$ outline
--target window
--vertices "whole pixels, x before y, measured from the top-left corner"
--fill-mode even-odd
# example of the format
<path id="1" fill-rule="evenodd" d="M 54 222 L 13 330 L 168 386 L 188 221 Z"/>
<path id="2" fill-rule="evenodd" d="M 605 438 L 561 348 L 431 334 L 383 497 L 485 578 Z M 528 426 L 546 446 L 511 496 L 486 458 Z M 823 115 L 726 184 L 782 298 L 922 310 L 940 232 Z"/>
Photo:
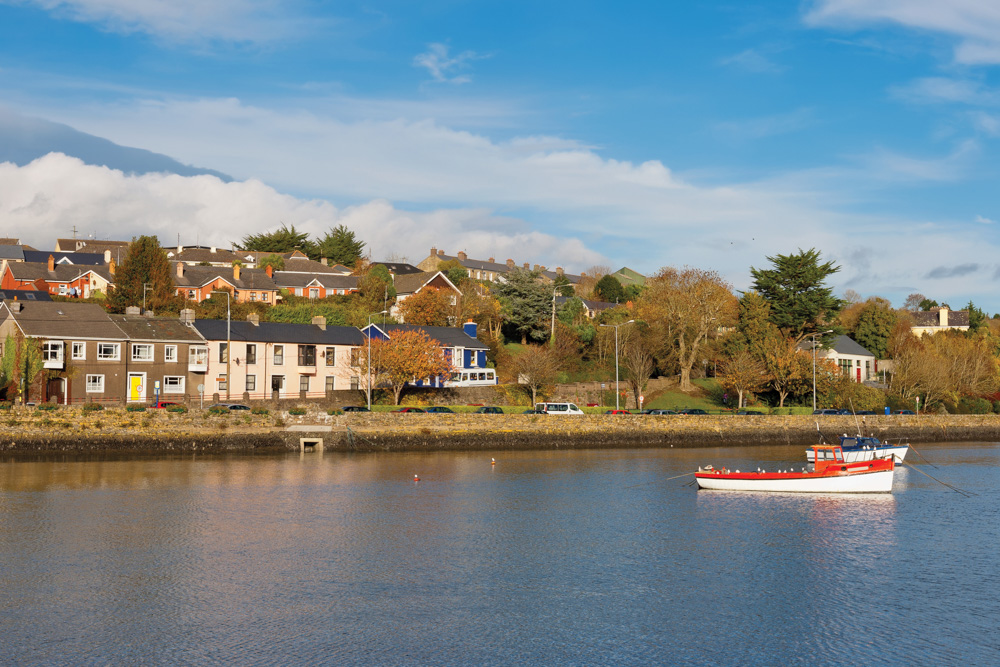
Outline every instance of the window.
<path id="1" fill-rule="evenodd" d="M 257 292 L 250 292 L 250 295 L 249 300 L 254 303 L 257 299 Z"/>
<path id="2" fill-rule="evenodd" d="M 316 366 L 316 345 L 298 345 L 298 366 Z"/>
<path id="3" fill-rule="evenodd" d="M 269 301 L 269 293 L 267 292 L 261 292 L 261 301 L 265 301 L 265 302 Z"/>
<path id="4" fill-rule="evenodd" d="M 86 375 L 86 393 L 104 393 L 104 375 Z"/>
<path id="5" fill-rule="evenodd" d="M 301 288 L 295 288 L 295 295 L 298 296 L 303 296 L 303 289 Z"/>
<path id="6" fill-rule="evenodd" d="M 850 376 L 852 369 L 852 360 L 848 359 L 841 359 L 837 361 L 843 375 Z"/>
<path id="7" fill-rule="evenodd" d="M 251 392 L 255 391 L 256 387 L 256 375 L 246 375 L 246 391 Z"/>
<path id="8" fill-rule="evenodd" d="M 307 392 L 309 391 L 309 382 L 310 378 L 306 375 L 301 375 L 300 378 L 300 388 L 299 386 L 300 391 Z"/>
<path id="9" fill-rule="evenodd" d="M 153 361 L 154 355 L 152 344 L 132 344 L 132 355 L 131 357 L 132 361 Z"/>
<path id="10" fill-rule="evenodd" d="M 228 343 L 220 343 L 219 350 L 219 363 L 227 363 L 228 359 Z"/>
<path id="11" fill-rule="evenodd" d="M 43 345 L 43 362 L 61 362 L 63 359 L 63 342 L 45 342 Z"/>
<path id="12" fill-rule="evenodd" d="M 309 291 L 309 298 L 311 299 L 315 299 L 319 298 L 319 289 L 317 288 L 310 288 Z"/>
<path id="13" fill-rule="evenodd" d="M 67 293 L 67 285 L 65 284 L 60 284 L 59 287 L 59 295 L 65 296 Z"/>
<path id="14" fill-rule="evenodd" d="M 217 386 L 219 392 L 224 392 L 228 390 L 228 384 L 227 380 L 225 376 L 220 376 L 217 380 Z"/>
<path id="15" fill-rule="evenodd" d="M 192 300 L 196 299 L 195 290 L 188 290 L 188 298 Z"/>
<path id="16" fill-rule="evenodd" d="M 208 355 L 209 353 L 208 348 L 200 346 L 198 347 L 189 347 L 189 364 L 193 366 L 198 366 L 207 367 L 208 361 Z"/>
<path id="17" fill-rule="evenodd" d="M 73 342 L 71 350 L 71 358 L 74 360 L 86 360 L 86 344 L 83 342 Z"/>
<path id="18" fill-rule="evenodd" d="M 178 349 L 176 345 L 166 345 L 164 348 L 164 361 L 168 363 L 176 363 L 178 359 Z"/>
<path id="19" fill-rule="evenodd" d="M 283 350 L 283 345 L 274 345 L 274 356 L 273 361 L 274 365 L 283 365 L 283 357 L 284 359 Z"/>
<path id="20" fill-rule="evenodd" d="M 327 393 L 331 392 L 335 390 L 335 377 L 331 376 L 325 377 L 325 389 Z"/>
<path id="21" fill-rule="evenodd" d="M 331 347 L 327 346 L 325 350 L 325 365 L 328 367 L 332 367 L 336 365 L 336 351 L 335 347 Z"/>
<path id="22" fill-rule="evenodd" d="M 163 376 L 163 394 L 183 394 L 185 390 L 185 376 Z"/>
<path id="23" fill-rule="evenodd" d="M 256 344 L 247 344 L 246 349 L 246 364 L 256 364 Z"/>
<path id="24" fill-rule="evenodd" d="M 120 344 L 116 343 L 98 343 L 98 347 L 97 356 L 98 360 L 103 360 L 116 361 L 120 360 Z"/>

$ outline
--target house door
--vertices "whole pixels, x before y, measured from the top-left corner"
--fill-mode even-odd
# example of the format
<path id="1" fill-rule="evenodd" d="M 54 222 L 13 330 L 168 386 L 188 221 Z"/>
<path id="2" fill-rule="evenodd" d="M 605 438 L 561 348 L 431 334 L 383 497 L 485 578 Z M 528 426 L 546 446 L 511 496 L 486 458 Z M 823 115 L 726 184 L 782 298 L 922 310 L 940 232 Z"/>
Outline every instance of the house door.
<path id="1" fill-rule="evenodd" d="M 47 381 L 46 387 L 45 402 L 52 402 L 54 398 L 56 403 L 63 404 L 65 403 L 65 378 L 54 378 Z"/>
<path id="2" fill-rule="evenodd" d="M 145 402 L 146 398 L 146 373 L 135 373 L 129 372 L 127 388 L 129 402 Z"/>
<path id="3" fill-rule="evenodd" d="M 280 375 L 273 375 L 271 379 L 271 385 L 272 397 L 281 399 L 284 386 L 284 376 Z"/>
<path id="4" fill-rule="evenodd" d="M 857 382 L 862 382 L 861 372 L 861 368 L 859 365 L 856 370 Z"/>

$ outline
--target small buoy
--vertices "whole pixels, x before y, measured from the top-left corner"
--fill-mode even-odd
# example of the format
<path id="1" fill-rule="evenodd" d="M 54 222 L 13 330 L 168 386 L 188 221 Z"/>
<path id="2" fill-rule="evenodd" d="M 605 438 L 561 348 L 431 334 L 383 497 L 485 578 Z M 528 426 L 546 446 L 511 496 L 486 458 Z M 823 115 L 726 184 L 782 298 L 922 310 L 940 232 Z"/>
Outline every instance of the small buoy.
<path id="1" fill-rule="evenodd" d="M 495 465 L 496 463 L 495 458 L 491 458 L 491 465 Z"/>
<path id="2" fill-rule="evenodd" d="M 414 475 L 413 480 L 416 482 L 420 481 L 420 480 L 418 475 Z"/>

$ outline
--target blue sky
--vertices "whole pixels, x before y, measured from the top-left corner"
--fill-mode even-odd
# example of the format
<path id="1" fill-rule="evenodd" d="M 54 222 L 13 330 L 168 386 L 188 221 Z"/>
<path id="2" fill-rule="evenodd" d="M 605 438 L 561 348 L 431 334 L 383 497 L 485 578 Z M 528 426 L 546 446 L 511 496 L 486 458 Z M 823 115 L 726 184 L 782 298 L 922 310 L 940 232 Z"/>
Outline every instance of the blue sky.
<path id="1" fill-rule="evenodd" d="M 424 258 L 430 247 L 579 270 L 627 265 L 646 273 L 686 264 L 717 270 L 741 290 L 767 256 L 816 246 L 842 266 L 836 288 L 891 298 L 897 306 L 912 291 L 959 306 L 972 299 L 990 312 L 1000 311 L 996 142 L 1000 136 L 1000 3 L 965 0 L 819 0 L 803 3 L 325 2 L 261 0 L 0 0 L 0 149 L 14 132 L 23 143 L 47 121 L 233 177 L 121 173 L 73 145 L 34 162 L 0 165 L 0 231 L 46 246 L 72 229 L 115 238 L 154 231 L 166 242 L 223 244 L 286 222 L 315 233 L 345 223 L 369 243 L 374 257 Z"/>

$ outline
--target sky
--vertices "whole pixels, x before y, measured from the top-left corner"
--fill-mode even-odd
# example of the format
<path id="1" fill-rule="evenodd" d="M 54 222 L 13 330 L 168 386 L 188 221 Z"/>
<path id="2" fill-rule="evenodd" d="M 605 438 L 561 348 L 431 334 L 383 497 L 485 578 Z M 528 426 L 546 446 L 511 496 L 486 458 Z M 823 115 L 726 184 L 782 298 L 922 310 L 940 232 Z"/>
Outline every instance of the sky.
<path id="1" fill-rule="evenodd" d="M 316 235 L 343 223 L 367 243 L 373 259 L 423 260 L 431 249 L 581 271 L 627 266 L 650 276 L 665 266 L 713 269 L 740 291 L 750 287 L 750 267 L 767 268 L 769 257 L 815 247 L 842 268 L 830 279 L 837 292 L 889 298 L 897 307 L 914 291 L 958 309 L 972 300 L 989 314 L 1000 312 L 1000 204 L 997 161 L 1000 139 L 1000 0 L 811 0 L 804 2 L 644 2 L 437 0 L 414 2 L 287 0 L 0 0 L 0 233 L 45 248 L 72 234 L 114 240 L 153 232 L 166 244 L 227 245 L 286 223 Z"/>

